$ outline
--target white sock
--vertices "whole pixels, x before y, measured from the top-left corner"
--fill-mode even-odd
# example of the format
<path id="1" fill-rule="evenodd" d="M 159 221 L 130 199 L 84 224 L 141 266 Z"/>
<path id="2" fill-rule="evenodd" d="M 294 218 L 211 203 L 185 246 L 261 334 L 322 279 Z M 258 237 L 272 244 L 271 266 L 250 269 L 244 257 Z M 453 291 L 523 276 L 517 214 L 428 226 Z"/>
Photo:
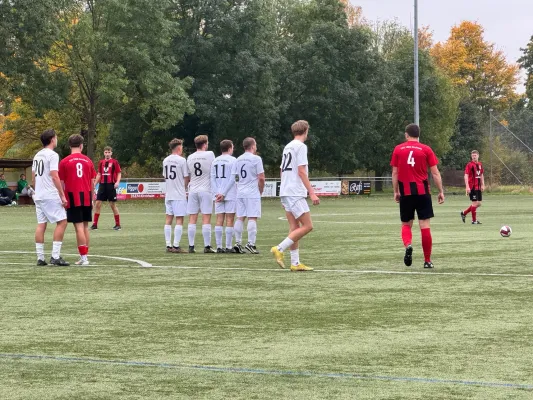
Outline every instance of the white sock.
<path id="1" fill-rule="evenodd" d="M 278 249 L 283 252 L 284 251 L 291 246 L 294 242 L 288 237 L 282 241 L 278 246 Z"/>
<path id="2" fill-rule="evenodd" d="M 195 241 L 196 229 L 196 224 L 188 224 L 188 234 L 189 246 L 194 246 Z"/>
<path id="3" fill-rule="evenodd" d="M 211 240 L 211 225 L 209 224 L 204 224 L 206 225 L 202 225 L 202 232 L 204 240 L 204 245 L 205 247 L 210 246 Z"/>
<path id="4" fill-rule="evenodd" d="M 299 263 L 299 249 L 295 249 L 297 250 L 290 250 L 291 261 L 291 265 L 298 265 Z"/>
<path id="5" fill-rule="evenodd" d="M 36 247 L 37 259 L 40 260 L 44 261 L 45 260 L 44 249 L 44 243 L 35 243 Z"/>
<path id="6" fill-rule="evenodd" d="M 215 226 L 215 232 L 216 244 L 217 248 L 222 248 L 222 244 L 223 228 L 222 226 Z"/>
<path id="7" fill-rule="evenodd" d="M 257 234 L 257 224 L 255 220 L 250 220 L 249 219 L 247 228 L 248 234 L 248 241 L 251 245 L 255 245 Z"/>
<path id="8" fill-rule="evenodd" d="M 88 261 L 87 255 L 82 255 L 81 258 L 82 261 Z"/>
<path id="9" fill-rule="evenodd" d="M 165 225 L 164 228 L 164 232 L 165 236 L 166 246 L 169 247 L 171 246 L 171 229 L 172 229 L 171 225 Z"/>
<path id="10" fill-rule="evenodd" d="M 236 240 L 236 242 L 240 244 L 242 240 L 242 235 L 244 226 L 243 225 L 243 221 L 241 220 L 237 220 L 235 223 L 234 227 L 234 231 Z"/>
<path id="11" fill-rule="evenodd" d="M 226 235 L 226 248 L 232 249 L 230 248 L 234 247 L 232 245 L 233 240 L 234 228 L 232 227 L 226 227 L 225 233 Z"/>
<path id="12" fill-rule="evenodd" d="M 52 257 L 55 259 L 57 259 L 60 257 L 60 253 L 62 244 L 62 242 L 53 241 Z"/>
<path id="13" fill-rule="evenodd" d="M 175 225 L 174 232 L 174 237 L 173 246 L 175 247 L 179 247 L 180 242 L 183 232 L 183 226 L 181 225 Z"/>

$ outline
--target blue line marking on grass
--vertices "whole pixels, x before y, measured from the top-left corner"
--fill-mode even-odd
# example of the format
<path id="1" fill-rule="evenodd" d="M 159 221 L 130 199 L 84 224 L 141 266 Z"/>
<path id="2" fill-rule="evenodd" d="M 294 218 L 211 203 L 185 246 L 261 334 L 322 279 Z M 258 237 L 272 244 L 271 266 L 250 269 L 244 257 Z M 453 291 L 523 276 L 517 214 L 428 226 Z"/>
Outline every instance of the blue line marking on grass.
<path id="1" fill-rule="evenodd" d="M 0 358 L 16 360 L 27 360 L 50 361 L 77 363 L 86 363 L 155 368 L 174 369 L 189 369 L 216 372 L 271 375 L 306 377 L 333 378 L 346 378 L 366 380 L 389 381 L 409 382 L 435 384 L 445 384 L 471 386 L 477 386 L 499 388 L 524 389 L 533 390 L 533 384 L 526 384 L 478 381 L 449 379 L 406 377 L 387 376 L 377 375 L 367 375 L 355 373 L 331 373 L 307 371 L 273 370 L 252 368 L 224 367 L 210 366 L 206 365 L 159 363 L 136 361 L 114 360 L 60 356 L 38 355 L 0 353 Z"/>

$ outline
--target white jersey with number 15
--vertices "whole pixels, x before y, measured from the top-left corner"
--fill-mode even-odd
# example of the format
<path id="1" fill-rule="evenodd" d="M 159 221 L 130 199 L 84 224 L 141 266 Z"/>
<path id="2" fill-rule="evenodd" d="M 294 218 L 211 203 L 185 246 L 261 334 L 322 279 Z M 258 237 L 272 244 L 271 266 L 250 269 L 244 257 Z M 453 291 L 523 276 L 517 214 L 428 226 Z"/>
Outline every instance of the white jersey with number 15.
<path id="1" fill-rule="evenodd" d="M 186 200 L 185 182 L 185 178 L 189 176 L 189 174 L 185 158 L 179 155 L 171 154 L 164 159 L 163 164 L 163 176 L 165 177 L 166 185 L 166 191 L 165 198 L 168 200 Z"/>
<path id="2" fill-rule="evenodd" d="M 213 151 L 196 151 L 187 158 L 187 165 L 190 177 L 189 193 L 206 192 L 211 193 L 211 167 L 215 157 Z"/>
<path id="3" fill-rule="evenodd" d="M 306 166 L 306 174 L 308 174 L 307 146 L 302 142 L 298 140 L 294 140 L 286 145 L 283 151 L 281 167 L 281 175 L 280 196 L 307 197 L 307 191 L 298 173 L 298 166 Z"/>

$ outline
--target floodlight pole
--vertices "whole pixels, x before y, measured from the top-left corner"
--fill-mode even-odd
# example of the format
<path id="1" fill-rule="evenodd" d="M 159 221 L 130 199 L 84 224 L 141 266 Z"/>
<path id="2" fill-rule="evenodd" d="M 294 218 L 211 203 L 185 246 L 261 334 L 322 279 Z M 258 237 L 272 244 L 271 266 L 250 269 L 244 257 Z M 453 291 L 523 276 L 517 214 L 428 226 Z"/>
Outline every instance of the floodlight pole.
<path id="1" fill-rule="evenodd" d="M 419 78 L 419 54 L 418 23 L 418 0 L 414 0 L 414 110 L 414 114 L 415 124 L 419 125 Z"/>

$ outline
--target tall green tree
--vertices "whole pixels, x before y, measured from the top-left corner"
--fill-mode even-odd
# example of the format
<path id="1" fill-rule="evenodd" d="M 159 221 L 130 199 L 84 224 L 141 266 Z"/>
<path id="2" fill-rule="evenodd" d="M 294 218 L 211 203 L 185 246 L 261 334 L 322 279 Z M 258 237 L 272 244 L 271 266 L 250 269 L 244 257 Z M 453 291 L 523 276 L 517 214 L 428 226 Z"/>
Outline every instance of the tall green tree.
<path id="1" fill-rule="evenodd" d="M 521 49 L 523 53 L 523 55 L 518 61 L 521 67 L 525 70 L 527 75 L 526 86 L 526 95 L 529 101 L 529 107 L 533 108 L 533 36 L 532 36 L 526 47 Z"/>

